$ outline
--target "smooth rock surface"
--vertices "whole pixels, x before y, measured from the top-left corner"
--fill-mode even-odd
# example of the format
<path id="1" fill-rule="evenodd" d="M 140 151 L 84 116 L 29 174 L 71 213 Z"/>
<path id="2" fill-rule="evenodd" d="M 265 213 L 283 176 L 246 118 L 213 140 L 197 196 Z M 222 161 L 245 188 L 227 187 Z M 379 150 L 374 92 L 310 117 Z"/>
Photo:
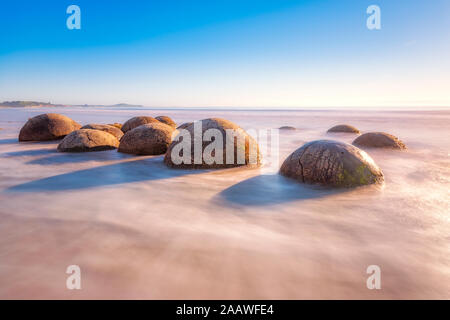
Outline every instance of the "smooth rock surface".
<path id="1" fill-rule="evenodd" d="M 395 136 L 384 132 L 370 132 L 362 135 L 355 139 L 352 144 L 359 147 L 376 148 L 381 148 L 402 149 L 406 149 L 406 145 L 399 139 Z"/>
<path id="2" fill-rule="evenodd" d="M 337 125 L 331 128 L 326 132 L 331 133 L 354 133 L 359 134 L 360 132 L 360 130 L 353 126 L 345 124 L 341 124 L 343 125 Z"/>
<path id="3" fill-rule="evenodd" d="M 290 126 L 283 126 L 278 129 L 280 130 L 293 131 L 298 130 L 294 127 Z"/>
<path id="4" fill-rule="evenodd" d="M 167 150 L 172 140 L 172 134 L 175 130 L 174 128 L 163 123 L 150 123 L 138 127 L 128 131 L 121 139 L 118 151 L 124 153 L 140 155 L 157 155 L 164 154 Z"/>
<path id="5" fill-rule="evenodd" d="M 65 115 L 50 113 L 42 114 L 29 119 L 21 129 L 19 135 L 19 141 L 45 141 L 61 139 L 73 131 L 78 129 L 82 126 Z"/>
<path id="6" fill-rule="evenodd" d="M 84 126 L 80 129 L 90 129 L 103 131 L 113 135 L 114 136 L 119 140 L 121 139 L 124 134 L 120 129 L 116 127 L 111 125 L 95 124 L 89 124 Z"/>
<path id="7" fill-rule="evenodd" d="M 121 129 L 124 133 L 137 127 L 144 124 L 153 123 L 161 123 L 161 122 L 154 118 L 149 116 L 137 116 L 139 117 L 134 117 L 130 119 L 124 123 Z"/>
<path id="8" fill-rule="evenodd" d="M 172 127 L 175 128 L 178 126 L 176 124 L 170 117 L 166 116 L 159 116 L 154 119 L 157 119 L 159 121 Z"/>
<path id="9" fill-rule="evenodd" d="M 184 123 L 177 127 L 177 129 L 185 129 L 194 123 L 192 122 L 186 122 L 188 123 Z"/>
<path id="10" fill-rule="evenodd" d="M 115 149 L 119 146 L 119 142 L 117 138 L 110 134 L 106 132 L 98 130 L 88 129 L 81 129 L 72 132 L 64 138 L 58 146 L 57 150 L 61 152 L 82 152 L 99 151 Z"/>
<path id="11" fill-rule="evenodd" d="M 123 124 L 119 123 L 115 122 L 117 123 L 112 123 L 107 125 L 113 126 L 121 130 L 122 129 L 122 125 Z"/>

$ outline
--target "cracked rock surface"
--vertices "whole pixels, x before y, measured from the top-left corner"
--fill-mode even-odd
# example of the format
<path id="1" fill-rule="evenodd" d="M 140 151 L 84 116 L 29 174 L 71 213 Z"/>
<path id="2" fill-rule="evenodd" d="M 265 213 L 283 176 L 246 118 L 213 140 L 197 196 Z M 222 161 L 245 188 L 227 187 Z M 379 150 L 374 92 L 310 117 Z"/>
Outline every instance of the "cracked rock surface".
<path id="1" fill-rule="evenodd" d="M 174 128 L 163 123 L 157 122 L 159 123 L 152 123 L 139 126 L 125 133 L 120 142 L 118 152 L 140 155 L 157 155 L 164 154 L 167 150 L 172 140 L 172 134 L 175 130 Z"/>
<path id="2" fill-rule="evenodd" d="M 152 117 L 148 116 L 137 116 L 139 117 L 134 117 L 130 119 L 124 123 L 121 129 L 124 133 L 137 127 L 144 124 L 153 123 L 161 123 L 160 121 Z"/>
<path id="3" fill-rule="evenodd" d="M 280 174 L 299 181 L 303 183 L 318 184 L 335 187 L 353 187 L 378 183 L 382 183 L 384 179 L 382 171 L 368 154 L 354 146 L 349 144 L 331 140 L 318 140 L 307 143 L 292 153 L 283 163 L 280 170 Z"/>
<path id="4" fill-rule="evenodd" d="M 257 142 L 238 125 L 225 119 L 219 118 L 207 118 L 194 123 L 187 123 L 180 126 L 178 130 L 186 130 L 185 133 L 189 133 L 190 154 L 186 156 L 187 161 L 180 163 L 174 162 L 172 158 L 172 151 L 180 156 L 184 156 L 184 150 L 178 152 L 179 144 L 183 142 L 184 137 L 181 136 L 179 140 L 175 139 L 171 144 L 165 156 L 164 161 L 167 166 L 174 168 L 206 169 L 227 168 L 243 166 L 259 166 L 261 163 L 261 156 Z M 210 139 L 202 138 L 209 129 L 215 129 L 214 132 L 220 135 L 222 142 L 221 148 L 211 148 L 215 150 L 209 153 L 211 144 L 215 142 L 215 136 Z M 200 128 L 201 123 L 201 129 L 200 134 L 194 134 L 195 128 Z M 227 157 L 227 144 L 230 152 Z M 233 132 L 234 138 L 229 135 Z M 195 154 L 196 149 L 198 153 L 196 158 Z M 198 137 L 199 141 L 195 141 Z"/>
<path id="5" fill-rule="evenodd" d="M 117 138 L 110 134 L 106 132 L 98 130 L 88 129 L 79 129 L 81 130 L 74 131 L 65 137 L 58 146 L 57 150 L 61 152 L 82 152 L 99 151 L 115 149 L 119 146 L 119 142 Z"/>
<path id="6" fill-rule="evenodd" d="M 19 141 L 45 141 L 61 139 L 73 131 L 78 129 L 82 126 L 68 117 L 60 114 L 49 113 L 45 114 L 42 114 L 29 119 L 19 132 Z"/>
<path id="7" fill-rule="evenodd" d="M 395 136 L 384 132 L 370 132 L 362 135 L 355 139 L 352 144 L 359 147 L 378 148 L 404 149 L 406 149 L 406 145 L 399 139 Z"/>

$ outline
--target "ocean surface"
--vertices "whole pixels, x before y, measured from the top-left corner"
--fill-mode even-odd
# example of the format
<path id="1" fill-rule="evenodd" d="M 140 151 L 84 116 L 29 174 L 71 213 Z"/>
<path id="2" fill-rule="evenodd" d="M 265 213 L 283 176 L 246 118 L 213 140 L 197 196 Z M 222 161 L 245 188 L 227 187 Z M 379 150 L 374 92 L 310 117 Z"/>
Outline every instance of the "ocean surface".
<path id="1" fill-rule="evenodd" d="M 124 299 L 136 298 L 157 299 L 386 299 L 428 298 L 450 299 L 450 111 L 284 111 L 158 110 L 146 108 L 67 107 L 63 108 L 0 108 L 0 298 L 54 298 L 58 299 L 101 298 Z M 273 162 L 257 169 L 195 170 L 175 170 L 165 167 L 162 156 L 131 156 L 112 151 L 72 154 L 56 153 L 57 142 L 17 143 L 19 130 L 28 118 L 46 112 L 62 113 L 82 124 L 122 122 L 136 115 L 170 115 L 178 124 L 210 117 L 224 117 L 247 129 L 269 129 L 293 125 L 298 131 L 279 131 L 279 166 L 288 155 L 308 141 L 320 139 L 332 139 L 351 143 L 355 136 L 350 134 L 330 135 L 325 132 L 334 125 L 344 123 L 354 125 L 362 131 L 384 131 L 398 136 L 409 148 L 405 151 L 383 150 L 366 150 L 385 173 L 385 185 L 342 190 L 334 190 L 301 184 L 279 176 Z M 81 290 L 67 290 L 66 284 L 68 265 L 78 265 L 81 269 Z M 374 264 L 381 268 L 381 290 L 368 290 L 366 268 Z"/>

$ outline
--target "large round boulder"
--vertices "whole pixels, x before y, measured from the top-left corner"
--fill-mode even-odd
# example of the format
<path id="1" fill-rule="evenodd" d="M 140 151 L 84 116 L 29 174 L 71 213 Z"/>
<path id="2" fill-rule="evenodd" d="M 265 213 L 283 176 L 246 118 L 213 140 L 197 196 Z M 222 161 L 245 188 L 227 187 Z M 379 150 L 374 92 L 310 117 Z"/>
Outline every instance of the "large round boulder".
<path id="1" fill-rule="evenodd" d="M 352 187 L 384 182 L 383 173 L 368 154 L 354 146 L 349 144 L 330 140 L 317 140 L 305 144 L 290 155 L 281 166 L 280 173 L 285 176 L 299 181 L 305 183 L 318 184 L 335 187 Z"/>
<path id="2" fill-rule="evenodd" d="M 170 117 L 166 116 L 157 116 L 159 117 L 154 118 L 161 122 L 170 126 L 174 128 L 176 128 L 177 125 L 176 124 Z"/>
<path id="3" fill-rule="evenodd" d="M 188 123 L 184 123 L 177 127 L 177 129 L 185 129 L 194 123 L 192 122 L 186 122 Z"/>
<path id="4" fill-rule="evenodd" d="M 139 117 L 134 117 L 130 119 L 124 123 L 121 129 L 124 133 L 137 127 L 144 124 L 153 123 L 159 123 L 161 122 L 152 117 L 146 116 L 137 116 Z"/>
<path id="5" fill-rule="evenodd" d="M 98 130 L 106 132 L 113 135 L 114 136 L 119 140 L 121 139 L 124 134 L 121 130 L 116 127 L 111 125 L 95 124 L 89 124 L 84 126 L 80 129 L 87 129 Z"/>
<path id="6" fill-rule="evenodd" d="M 29 119 L 21 129 L 19 135 L 19 141 L 45 141 L 61 139 L 73 131 L 78 129 L 82 126 L 68 117 L 60 114 L 49 113 L 47 114 L 42 114 Z"/>
<path id="7" fill-rule="evenodd" d="M 167 150 L 164 160 L 167 166 L 174 168 L 206 169 L 221 168 L 228 168 L 242 166 L 257 166 L 261 164 L 261 156 L 257 142 L 239 126 L 230 121 L 219 118 L 209 118 L 189 124 L 184 128 L 178 129 L 179 133 Z"/>
<path id="8" fill-rule="evenodd" d="M 402 149 L 406 149 L 405 144 L 401 140 L 394 136 L 390 134 L 382 132 L 370 132 L 362 135 L 355 139 L 352 144 L 359 147 L 374 148 L 381 148 Z"/>
<path id="9" fill-rule="evenodd" d="M 140 155 L 157 155 L 164 154 L 167 150 L 172 140 L 172 134 L 175 130 L 174 128 L 162 123 L 150 123 L 135 128 L 125 133 L 120 142 L 118 152 Z"/>
<path id="10" fill-rule="evenodd" d="M 355 127 L 350 125 L 344 124 L 340 124 L 342 125 L 337 125 L 331 128 L 326 132 L 331 133 L 354 133 L 358 134 L 361 132 Z"/>
<path id="11" fill-rule="evenodd" d="M 63 139 L 58 146 L 57 150 L 61 152 L 82 152 L 99 151 L 115 149 L 119 146 L 119 142 L 117 138 L 110 134 L 106 132 L 98 130 L 88 129 L 81 129 L 72 132 Z"/>
<path id="12" fill-rule="evenodd" d="M 122 128 L 122 124 L 120 123 L 111 123 L 107 125 L 113 126 L 121 130 Z"/>

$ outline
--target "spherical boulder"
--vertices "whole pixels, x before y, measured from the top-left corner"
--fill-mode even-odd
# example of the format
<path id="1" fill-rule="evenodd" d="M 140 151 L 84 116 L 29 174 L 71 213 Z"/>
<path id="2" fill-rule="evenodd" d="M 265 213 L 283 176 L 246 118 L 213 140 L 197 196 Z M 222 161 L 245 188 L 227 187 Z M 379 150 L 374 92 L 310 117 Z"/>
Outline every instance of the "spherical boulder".
<path id="1" fill-rule="evenodd" d="M 364 185 L 383 183 L 384 179 L 383 173 L 368 154 L 354 146 L 349 144 L 330 140 L 318 140 L 307 143 L 295 151 L 285 160 L 280 169 L 280 173 L 285 176 L 299 181 L 304 183 L 317 184 L 334 187 L 354 187 Z"/>
<path id="2" fill-rule="evenodd" d="M 361 132 L 355 127 L 350 125 L 344 124 L 340 125 L 337 125 L 331 128 L 326 132 L 331 133 L 354 133 L 358 134 Z"/>
<path id="3" fill-rule="evenodd" d="M 157 119 L 159 121 L 172 127 L 175 128 L 178 126 L 176 124 L 170 117 L 166 116 L 159 116 L 154 119 Z"/>
<path id="4" fill-rule="evenodd" d="M 174 128 L 163 123 L 151 123 L 142 125 L 126 132 L 120 142 L 118 151 L 124 153 L 140 155 L 157 155 L 164 154 L 167 150 L 172 140 L 172 134 L 175 130 Z"/>
<path id="5" fill-rule="evenodd" d="M 82 152 L 99 151 L 115 149 L 119 146 L 119 142 L 117 138 L 111 134 L 104 131 L 89 129 L 81 129 L 72 132 L 63 139 L 58 146 L 57 150 L 61 152 Z"/>
<path id="6" fill-rule="evenodd" d="M 122 124 L 120 123 L 112 123 L 107 125 L 113 126 L 121 130 L 122 128 Z"/>
<path id="7" fill-rule="evenodd" d="M 80 129 L 90 129 L 103 131 L 113 135 L 114 136 L 119 140 L 121 139 L 124 134 L 121 130 L 114 126 L 109 125 L 97 124 L 89 124 L 84 126 Z"/>
<path id="8" fill-rule="evenodd" d="M 153 123 L 162 123 L 156 119 L 152 117 L 146 116 L 137 116 L 139 117 L 134 117 L 130 119 L 124 123 L 121 129 L 124 133 L 137 127 L 144 124 Z"/>
<path id="9" fill-rule="evenodd" d="M 177 127 L 177 129 L 185 129 L 194 123 L 192 122 L 186 122 L 188 123 L 184 123 Z"/>
<path id="10" fill-rule="evenodd" d="M 382 132 L 370 132 L 362 135 L 355 139 L 352 144 L 359 147 L 374 148 L 381 148 L 402 149 L 406 149 L 405 144 L 401 140 L 394 136 L 390 134 Z"/>
<path id="11" fill-rule="evenodd" d="M 78 129 L 82 126 L 65 115 L 51 113 L 46 114 L 42 114 L 29 119 L 21 129 L 19 135 L 19 141 L 48 141 L 61 139 L 73 131 Z"/>
<path id="12" fill-rule="evenodd" d="M 278 130 L 293 131 L 298 130 L 294 127 L 290 126 L 283 126 L 278 128 L 280 129 Z"/>
<path id="13" fill-rule="evenodd" d="M 172 168 L 207 169 L 239 167 L 240 166 L 259 166 L 262 159 L 257 142 L 239 126 L 230 121 L 219 118 L 210 118 L 192 123 L 183 128 L 178 129 L 179 133 L 167 150 L 164 160 L 165 164 Z"/>

